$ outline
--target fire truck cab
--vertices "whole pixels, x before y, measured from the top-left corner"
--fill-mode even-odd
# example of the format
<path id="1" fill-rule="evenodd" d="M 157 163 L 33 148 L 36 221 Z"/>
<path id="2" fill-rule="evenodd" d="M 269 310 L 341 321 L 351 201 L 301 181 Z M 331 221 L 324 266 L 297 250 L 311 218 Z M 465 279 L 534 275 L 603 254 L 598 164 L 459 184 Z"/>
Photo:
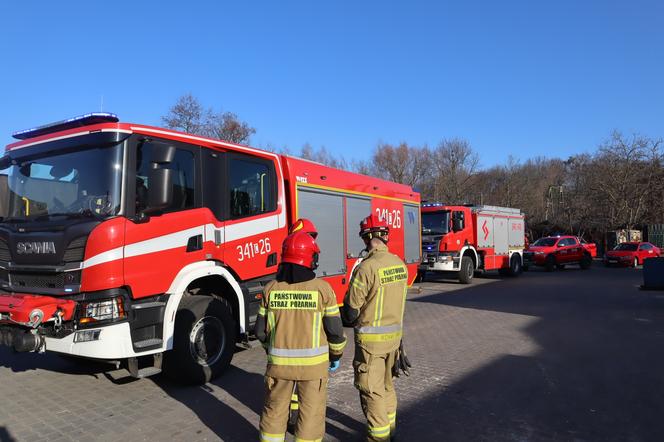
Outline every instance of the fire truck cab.
<path id="1" fill-rule="evenodd" d="M 422 207 L 422 239 L 423 260 L 419 270 L 419 277 L 423 278 L 427 272 L 453 273 L 464 285 L 471 282 L 477 270 L 498 270 L 503 274 L 517 275 L 521 273 L 523 261 L 524 239 L 524 217 L 520 210 L 493 206 L 448 206 L 438 203 L 424 203 Z"/>
<path id="2" fill-rule="evenodd" d="M 145 377 L 163 371 L 183 382 L 203 383 L 218 375 L 230 364 L 237 341 L 246 342 L 256 316 L 264 284 L 274 277 L 289 224 L 301 217 L 308 217 L 318 226 L 321 257 L 317 274 L 329 281 L 342 303 L 352 268 L 364 246 L 357 235 L 360 220 L 373 211 L 388 220 L 392 229 L 390 248 L 405 260 L 412 284 L 420 258 L 420 196 L 409 187 L 254 148 L 148 126 L 120 122 L 115 115 L 96 113 L 13 134 L 19 141 L 8 146 L 0 164 L 0 343 L 21 351 L 49 351 L 122 363 L 134 377 Z"/>

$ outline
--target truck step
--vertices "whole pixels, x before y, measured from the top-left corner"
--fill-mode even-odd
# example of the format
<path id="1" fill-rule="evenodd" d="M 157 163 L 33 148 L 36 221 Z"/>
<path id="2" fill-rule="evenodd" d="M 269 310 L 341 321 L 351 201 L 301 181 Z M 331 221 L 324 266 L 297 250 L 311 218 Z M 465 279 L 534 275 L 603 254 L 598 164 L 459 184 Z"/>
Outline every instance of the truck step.
<path id="1" fill-rule="evenodd" d="M 155 375 L 161 373 L 161 368 L 153 367 L 146 367 L 138 370 L 136 374 L 132 374 L 132 376 L 139 379 Z"/>
<path id="2" fill-rule="evenodd" d="M 134 346 L 138 349 L 140 349 L 154 346 L 161 345 L 163 341 L 163 340 L 158 338 L 154 338 L 152 339 L 147 339 L 142 341 L 138 341 L 134 343 Z"/>

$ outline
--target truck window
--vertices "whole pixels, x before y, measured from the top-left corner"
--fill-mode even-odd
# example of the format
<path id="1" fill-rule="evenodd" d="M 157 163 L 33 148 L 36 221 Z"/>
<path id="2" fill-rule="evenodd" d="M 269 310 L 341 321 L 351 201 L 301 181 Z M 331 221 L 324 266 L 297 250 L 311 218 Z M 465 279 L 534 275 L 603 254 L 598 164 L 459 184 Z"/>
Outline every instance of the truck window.
<path id="1" fill-rule="evenodd" d="M 359 224 L 367 215 L 371 213 L 371 200 L 369 199 L 352 197 L 346 197 L 346 238 L 347 242 L 346 246 L 347 254 L 347 258 L 357 258 L 366 247 L 363 240 L 359 236 Z"/>
<path id="2" fill-rule="evenodd" d="M 297 194 L 298 205 L 297 210 L 297 218 L 308 218 L 313 222 L 319 233 L 316 240 L 321 250 L 318 269 L 316 271 L 317 276 L 328 276 L 342 274 L 346 272 L 344 250 L 344 223 L 343 202 L 344 196 L 335 192 L 311 190 L 298 187 Z M 357 230 L 350 226 L 349 235 L 357 234 Z M 356 223 L 358 230 L 360 220 L 368 215 L 368 211 Z"/>
<path id="3" fill-rule="evenodd" d="M 420 261 L 421 248 L 420 229 L 420 208 L 417 206 L 404 205 L 404 220 L 403 224 L 404 228 L 404 240 L 405 260 L 406 264 Z"/>
<path id="4" fill-rule="evenodd" d="M 170 212 L 190 209 L 195 207 L 195 176 L 194 153 L 188 150 L 182 149 L 176 149 L 176 153 L 172 162 L 165 166 L 174 171 L 173 178 L 173 200 L 170 206 L 164 209 L 164 212 Z M 144 143 L 137 148 L 136 195 L 136 213 L 138 213 L 146 208 L 148 203 L 148 192 L 150 187 L 149 178 L 149 173 L 153 164 L 152 159 L 152 150 L 153 148 L 151 143 Z"/>
<path id="5" fill-rule="evenodd" d="M 276 180 L 272 162 L 237 156 L 229 158 L 228 172 L 229 180 L 230 218 L 238 218 L 257 215 L 276 210 Z"/>

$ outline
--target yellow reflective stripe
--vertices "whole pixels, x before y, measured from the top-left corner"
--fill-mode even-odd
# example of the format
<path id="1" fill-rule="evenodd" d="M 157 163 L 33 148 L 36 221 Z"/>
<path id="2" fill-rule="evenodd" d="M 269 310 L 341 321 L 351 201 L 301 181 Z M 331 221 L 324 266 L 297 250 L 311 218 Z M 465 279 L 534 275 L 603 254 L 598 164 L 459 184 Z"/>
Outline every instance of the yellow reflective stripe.
<path id="1" fill-rule="evenodd" d="M 295 437 L 294 441 L 297 442 L 321 442 L 322 440 L 322 438 L 316 439 L 304 439 L 296 437 Z"/>
<path id="2" fill-rule="evenodd" d="M 285 439 L 285 433 L 280 434 L 268 433 L 260 432 L 260 442 L 283 442 Z"/>
<path id="3" fill-rule="evenodd" d="M 378 427 L 373 427 L 369 426 L 368 429 L 369 433 L 373 436 L 389 436 L 390 432 L 390 425 L 386 425 L 388 426 Z"/>
<path id="4" fill-rule="evenodd" d="M 396 412 L 392 412 L 394 413 L 387 413 L 390 424 L 394 424 L 396 421 Z"/>
<path id="5" fill-rule="evenodd" d="M 317 365 L 329 361 L 329 358 L 328 353 L 312 357 L 285 357 L 270 355 L 268 355 L 268 362 L 274 365 L 278 365 L 293 366 L 297 365 L 304 366 L 308 366 Z"/>
<path id="6" fill-rule="evenodd" d="M 383 310 L 384 292 L 384 287 L 379 287 L 378 292 L 376 303 L 374 320 L 372 325 L 376 327 L 380 325 Z"/>
<path id="7" fill-rule="evenodd" d="M 312 336 L 312 348 L 316 348 L 320 347 L 321 323 L 321 312 L 316 312 L 313 319 Z"/>
<path id="8" fill-rule="evenodd" d="M 291 401 L 298 401 L 298 395 L 295 393 L 293 393 L 291 397 Z"/>
<path id="9" fill-rule="evenodd" d="M 297 402 L 291 402 L 290 407 L 291 410 L 299 410 L 299 403 Z"/>
<path id="10" fill-rule="evenodd" d="M 262 316 L 266 316 L 265 315 L 267 311 L 263 306 L 259 306 L 258 315 Z"/>
<path id="11" fill-rule="evenodd" d="M 336 304 L 335 306 L 325 308 L 325 316 L 330 316 L 339 315 L 339 308 Z"/>
<path id="12" fill-rule="evenodd" d="M 351 281 L 351 286 L 359 290 L 362 290 L 365 286 L 365 284 L 355 278 L 354 277 Z"/>
<path id="13" fill-rule="evenodd" d="M 356 333 L 357 339 L 361 342 L 386 342 L 398 339 L 400 339 L 402 335 L 402 331 L 396 331 L 398 332 L 386 333 L 369 334 L 361 333 Z"/>
<path id="14" fill-rule="evenodd" d="M 275 319 L 274 314 L 273 312 L 269 311 L 267 316 L 268 318 L 268 322 L 270 337 L 270 342 L 269 346 L 272 347 L 274 346 L 274 342 L 276 329 L 276 323 Z"/>
<path id="15" fill-rule="evenodd" d="M 336 344 L 329 342 L 328 343 L 330 350 L 335 351 L 341 351 L 345 348 L 347 341 L 345 340 L 341 343 Z"/>

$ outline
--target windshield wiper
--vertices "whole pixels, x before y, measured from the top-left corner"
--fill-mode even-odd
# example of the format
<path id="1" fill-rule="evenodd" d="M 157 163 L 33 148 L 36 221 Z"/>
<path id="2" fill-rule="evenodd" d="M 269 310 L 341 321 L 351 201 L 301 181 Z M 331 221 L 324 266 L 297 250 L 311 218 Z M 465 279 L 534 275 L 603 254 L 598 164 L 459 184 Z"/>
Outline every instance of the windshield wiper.
<path id="1" fill-rule="evenodd" d="M 51 218 L 51 217 L 60 216 L 66 217 L 68 219 L 91 218 L 100 219 L 101 215 L 96 213 L 89 209 L 84 210 L 79 212 L 59 213 L 51 213 L 39 216 L 34 220 L 40 221 L 47 220 Z"/>

